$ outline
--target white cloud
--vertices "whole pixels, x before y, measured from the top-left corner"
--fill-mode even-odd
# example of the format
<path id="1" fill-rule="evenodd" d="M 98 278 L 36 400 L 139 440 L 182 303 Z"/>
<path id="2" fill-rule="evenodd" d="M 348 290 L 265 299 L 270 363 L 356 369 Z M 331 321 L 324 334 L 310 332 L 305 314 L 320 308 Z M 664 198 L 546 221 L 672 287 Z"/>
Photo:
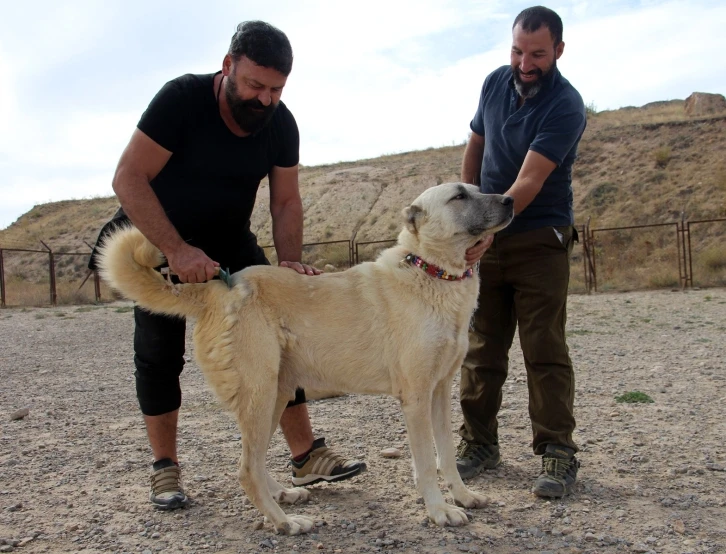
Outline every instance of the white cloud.
<path id="1" fill-rule="evenodd" d="M 238 0 L 219 0 L 203 7 L 191 0 L 111 0 L 103 4 L 92 0 L 69 0 L 63 3 L 40 0 L 6 3 L 0 23 L 0 133 L 0 228 L 8 225 L 31 206 L 45 201 L 111 194 L 110 181 L 118 159 L 148 101 L 165 81 L 187 72 L 209 72 L 218 69 L 237 21 L 264 19 L 286 31 L 292 43 L 296 61 L 283 97 L 297 118 L 301 131 L 301 162 L 307 164 L 331 163 L 461 142 L 466 138 L 484 77 L 497 66 L 508 63 L 511 21 L 529 2 L 458 0 L 371 0 L 365 3 L 281 0 L 273 4 Z M 726 36 L 719 27 L 726 18 L 726 6 L 714 1 L 609 1 L 563 0 L 553 7 L 564 17 L 566 49 L 559 65 L 563 73 L 598 110 L 684 97 L 695 91 L 726 92 L 726 78 L 718 65 L 720 53 L 726 50 Z"/>
<path id="2" fill-rule="evenodd" d="M 667 2 L 638 10 L 631 10 L 591 20 L 584 19 L 564 29 L 566 48 L 560 64 L 562 71 L 580 91 L 586 103 L 594 102 L 597 109 L 614 109 L 630 105 L 638 106 L 653 101 L 676 99 L 683 99 L 695 91 L 722 93 L 726 90 L 726 78 L 717 66 L 720 52 L 726 51 L 726 38 L 721 27 L 726 18 L 726 6 L 707 3 Z"/>
<path id="3" fill-rule="evenodd" d="M 0 137 L 6 137 L 11 134 L 12 122 L 12 118 L 17 112 L 17 102 L 15 89 L 13 88 L 11 79 L 4 78 L 0 80 Z M 0 48 L 0 75 L 7 76 L 12 74 L 8 55 Z"/>

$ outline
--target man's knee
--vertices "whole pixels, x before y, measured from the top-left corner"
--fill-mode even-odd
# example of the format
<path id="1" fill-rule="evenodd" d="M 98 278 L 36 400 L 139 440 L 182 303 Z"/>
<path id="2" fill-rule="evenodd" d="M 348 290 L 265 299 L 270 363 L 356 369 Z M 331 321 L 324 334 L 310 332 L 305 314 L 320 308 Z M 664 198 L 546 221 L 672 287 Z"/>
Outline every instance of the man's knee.
<path id="1" fill-rule="evenodd" d="M 144 415 L 153 416 L 164 414 L 180 408 L 182 395 L 179 379 L 182 367 L 174 368 L 154 367 L 156 368 L 145 367 L 137 362 L 137 369 L 135 373 L 137 397 L 141 411 Z"/>
<path id="2" fill-rule="evenodd" d="M 186 328 L 184 319 L 157 315 L 135 307 L 134 358 L 137 396 L 142 413 L 151 416 L 163 414 L 178 409 L 181 404 L 181 392 L 179 377 L 184 367 L 185 337 Z"/>
<path id="3" fill-rule="evenodd" d="M 301 388 L 297 388 L 295 392 L 295 397 L 292 401 L 288 402 L 286 407 L 288 408 L 302 404 L 304 404 L 307 402 L 304 390 Z"/>

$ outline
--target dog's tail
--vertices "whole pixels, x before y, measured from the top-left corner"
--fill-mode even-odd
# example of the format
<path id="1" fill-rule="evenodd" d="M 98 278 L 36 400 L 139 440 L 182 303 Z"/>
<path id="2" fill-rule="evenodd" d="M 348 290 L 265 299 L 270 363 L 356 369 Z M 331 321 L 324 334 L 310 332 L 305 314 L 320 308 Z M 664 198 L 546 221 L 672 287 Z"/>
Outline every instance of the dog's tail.
<path id="1" fill-rule="evenodd" d="M 161 252 L 143 236 L 139 230 L 132 226 L 126 226 L 115 232 L 105 239 L 99 250 L 98 265 L 101 277 L 114 289 L 127 298 L 136 302 L 143 308 L 156 313 L 174 316 L 199 317 L 205 309 L 209 288 L 221 284 L 217 282 L 210 283 L 179 285 L 171 285 L 159 271 L 153 269 L 163 263 L 164 258 Z"/>

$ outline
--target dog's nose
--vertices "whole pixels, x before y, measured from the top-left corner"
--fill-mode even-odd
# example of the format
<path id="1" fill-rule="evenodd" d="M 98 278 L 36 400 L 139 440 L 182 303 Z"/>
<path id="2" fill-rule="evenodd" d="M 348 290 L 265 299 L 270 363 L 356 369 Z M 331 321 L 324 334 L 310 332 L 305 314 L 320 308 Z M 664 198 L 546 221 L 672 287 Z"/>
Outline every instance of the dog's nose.
<path id="1" fill-rule="evenodd" d="M 504 195 L 506 196 L 503 196 L 500 203 L 504 205 L 504 206 L 508 206 L 514 203 L 514 201 L 513 197 Z"/>

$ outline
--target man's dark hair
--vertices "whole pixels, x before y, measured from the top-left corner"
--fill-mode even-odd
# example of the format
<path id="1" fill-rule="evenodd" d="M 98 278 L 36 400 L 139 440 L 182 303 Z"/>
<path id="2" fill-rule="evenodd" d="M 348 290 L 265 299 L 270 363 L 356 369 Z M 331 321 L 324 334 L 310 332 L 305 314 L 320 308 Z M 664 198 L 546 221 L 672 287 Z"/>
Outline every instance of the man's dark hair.
<path id="1" fill-rule="evenodd" d="M 530 33 L 537 31 L 542 25 L 546 26 L 549 30 L 554 42 L 556 48 L 562 41 L 563 26 L 562 21 L 558 14 L 551 9 L 541 6 L 534 6 L 524 10 L 516 17 L 512 28 L 517 27 L 518 23 L 525 32 Z"/>
<path id="2" fill-rule="evenodd" d="M 274 69 L 283 75 L 288 76 L 292 70 L 293 55 L 290 43 L 286 35 L 279 29 L 263 21 L 247 21 L 239 24 L 235 33 L 232 38 L 228 53 L 236 61 L 243 55 L 256 64 L 265 67 Z"/>

